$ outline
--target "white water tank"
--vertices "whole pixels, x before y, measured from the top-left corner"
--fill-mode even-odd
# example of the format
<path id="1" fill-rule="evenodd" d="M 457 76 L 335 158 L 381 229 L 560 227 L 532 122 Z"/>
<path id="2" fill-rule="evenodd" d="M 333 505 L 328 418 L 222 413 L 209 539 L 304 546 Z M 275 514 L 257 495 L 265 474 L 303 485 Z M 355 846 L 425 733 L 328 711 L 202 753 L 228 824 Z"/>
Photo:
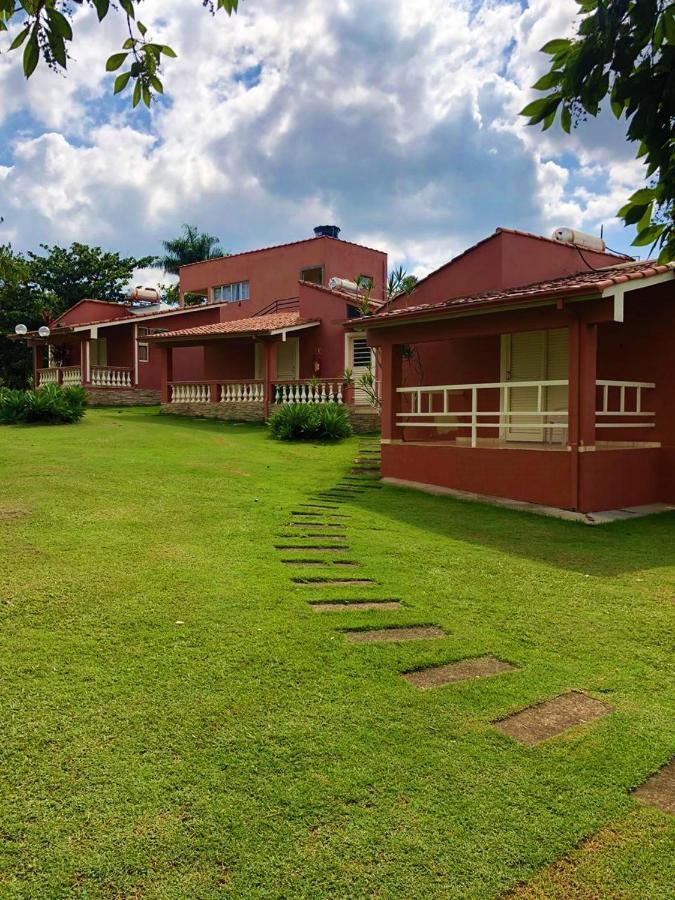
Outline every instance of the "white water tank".
<path id="1" fill-rule="evenodd" d="M 606 245 L 603 239 L 599 237 L 566 227 L 559 227 L 553 232 L 552 238 L 557 241 L 563 243 L 576 245 L 576 246 L 603 253 L 606 249 Z"/>
<path id="2" fill-rule="evenodd" d="M 131 301 L 150 303 L 158 303 L 160 299 L 160 293 L 157 288 L 145 287 L 139 285 L 129 290 L 128 296 Z"/>
<path id="3" fill-rule="evenodd" d="M 347 279 L 336 277 L 331 277 L 329 281 L 328 286 L 331 290 L 335 290 L 347 293 L 355 294 L 359 294 L 360 290 L 359 285 L 355 282 Z"/>

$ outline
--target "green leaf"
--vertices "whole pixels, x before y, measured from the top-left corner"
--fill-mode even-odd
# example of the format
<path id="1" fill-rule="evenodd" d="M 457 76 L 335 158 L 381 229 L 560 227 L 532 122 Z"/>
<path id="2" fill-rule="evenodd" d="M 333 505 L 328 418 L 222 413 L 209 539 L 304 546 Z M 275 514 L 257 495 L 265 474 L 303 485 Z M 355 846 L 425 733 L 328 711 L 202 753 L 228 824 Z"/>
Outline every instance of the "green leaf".
<path id="1" fill-rule="evenodd" d="M 163 94 L 163 86 L 161 81 L 154 75 L 150 77 L 150 83 L 153 89 L 159 94 Z"/>
<path id="2" fill-rule="evenodd" d="M 124 49 L 128 50 L 133 48 L 136 44 L 136 40 L 130 37 L 125 40 L 125 41 L 122 45 Z"/>
<path id="3" fill-rule="evenodd" d="M 37 29 L 34 25 L 31 36 L 24 49 L 23 60 L 23 69 L 26 78 L 29 78 L 37 66 L 39 59 L 39 49 L 37 33 Z"/>
<path id="4" fill-rule="evenodd" d="M 632 244 L 634 246 L 644 246 L 653 244 L 658 240 L 665 229 L 665 224 L 654 224 L 656 225 L 651 225 L 639 232 Z"/>
<path id="5" fill-rule="evenodd" d="M 151 94 L 149 88 L 144 83 L 142 86 L 142 98 L 145 106 L 149 108 L 151 104 Z"/>
<path id="6" fill-rule="evenodd" d="M 65 16 L 55 9 L 51 8 L 47 8 L 47 16 L 53 29 L 65 40 L 72 40 L 73 36 L 72 28 Z"/>
<path id="7" fill-rule="evenodd" d="M 128 56 L 128 52 L 114 54 L 109 57 L 106 63 L 106 71 L 114 71 L 122 66 Z"/>
<path id="8" fill-rule="evenodd" d="M 11 44 L 9 48 L 10 51 L 16 49 L 21 46 L 28 35 L 30 30 L 30 26 L 26 26 L 15 38 Z"/>
<path id="9" fill-rule="evenodd" d="M 557 86 L 561 79 L 562 75 L 560 72 L 552 71 L 542 76 L 533 86 L 533 89 L 538 90 L 548 90 Z"/>
<path id="10" fill-rule="evenodd" d="M 550 55 L 554 55 L 567 50 L 572 46 L 572 41 L 568 39 L 555 39 L 548 42 L 541 48 L 540 52 L 545 53 Z"/>
<path id="11" fill-rule="evenodd" d="M 62 36 L 50 30 L 47 34 L 48 41 L 51 52 L 55 60 L 62 68 L 66 68 L 67 64 L 67 59 L 64 41 Z"/>
<path id="12" fill-rule="evenodd" d="M 134 109 L 137 107 L 141 99 L 142 93 L 142 86 L 140 80 L 137 80 L 134 88 L 132 105 Z"/>
<path id="13" fill-rule="evenodd" d="M 137 27 L 141 35 L 144 36 L 147 32 L 147 28 L 139 21 L 137 23 Z"/>
<path id="14" fill-rule="evenodd" d="M 101 21 L 107 14 L 109 10 L 110 0 L 93 0 L 94 5 L 96 9 L 99 21 Z"/>
<path id="15" fill-rule="evenodd" d="M 629 199 L 631 205 L 648 203 L 654 200 L 656 197 L 657 192 L 655 188 L 644 188 L 635 192 Z"/>
<path id="16" fill-rule="evenodd" d="M 611 108 L 616 118 L 619 119 L 623 113 L 624 105 L 621 101 L 612 98 L 610 102 L 611 104 Z"/>
<path id="17" fill-rule="evenodd" d="M 124 11 L 131 19 L 135 19 L 135 12 L 134 5 L 132 0 L 119 0 L 120 5 Z"/>
<path id="18" fill-rule="evenodd" d="M 520 113 L 521 116 L 533 116 L 546 115 L 549 110 L 550 100 L 552 98 L 547 97 L 545 98 L 541 98 L 531 102 L 522 109 Z"/>
<path id="19" fill-rule="evenodd" d="M 648 205 L 635 205 L 631 204 L 624 214 L 623 209 L 621 217 L 622 217 L 626 225 L 633 225 L 638 223 L 642 218 L 646 210 Z"/>
<path id="20" fill-rule="evenodd" d="M 113 93 L 117 94 L 124 90 L 128 83 L 131 77 L 131 72 L 127 71 L 117 76 L 114 83 L 114 88 Z"/>
<path id="21" fill-rule="evenodd" d="M 171 47 L 164 45 L 161 48 L 161 53 L 171 58 L 177 58 L 177 54 L 175 52 Z"/>
<path id="22" fill-rule="evenodd" d="M 561 126 L 566 133 L 569 134 L 571 130 L 572 119 L 570 110 L 568 106 L 564 105 L 561 112 Z"/>

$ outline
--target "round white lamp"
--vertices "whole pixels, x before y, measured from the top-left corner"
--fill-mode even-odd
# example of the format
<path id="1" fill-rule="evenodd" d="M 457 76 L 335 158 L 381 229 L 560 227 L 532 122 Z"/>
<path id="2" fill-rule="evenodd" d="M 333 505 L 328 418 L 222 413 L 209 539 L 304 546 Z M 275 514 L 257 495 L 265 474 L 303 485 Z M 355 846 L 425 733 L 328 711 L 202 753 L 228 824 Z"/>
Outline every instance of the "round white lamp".
<path id="1" fill-rule="evenodd" d="M 26 325 L 22 324 L 18 324 L 15 328 L 15 334 L 22 336 L 23 335 L 27 334 L 28 329 Z"/>
<path id="2" fill-rule="evenodd" d="M 40 337 L 45 338 L 49 337 L 51 332 L 50 333 L 50 329 L 46 326 L 43 326 L 39 328 L 38 333 Z"/>

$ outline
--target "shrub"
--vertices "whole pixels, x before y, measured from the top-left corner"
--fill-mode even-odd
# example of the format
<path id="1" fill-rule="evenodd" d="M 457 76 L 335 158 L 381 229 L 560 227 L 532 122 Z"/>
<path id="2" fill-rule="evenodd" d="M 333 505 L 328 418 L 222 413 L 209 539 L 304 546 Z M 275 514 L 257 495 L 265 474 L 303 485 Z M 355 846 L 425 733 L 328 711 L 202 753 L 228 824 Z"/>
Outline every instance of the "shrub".
<path id="1" fill-rule="evenodd" d="M 271 416 L 269 423 L 273 437 L 279 440 L 291 441 L 296 440 L 339 440 L 353 434 L 346 410 L 343 406 L 333 403 L 327 404 L 285 404 Z"/>
<path id="2" fill-rule="evenodd" d="M 47 424 L 67 424 L 77 422 L 83 417 L 87 402 L 87 396 L 84 388 L 77 386 L 62 388 L 55 385 L 46 385 L 36 390 L 19 391 L 0 389 L 0 424 L 40 423 Z"/>

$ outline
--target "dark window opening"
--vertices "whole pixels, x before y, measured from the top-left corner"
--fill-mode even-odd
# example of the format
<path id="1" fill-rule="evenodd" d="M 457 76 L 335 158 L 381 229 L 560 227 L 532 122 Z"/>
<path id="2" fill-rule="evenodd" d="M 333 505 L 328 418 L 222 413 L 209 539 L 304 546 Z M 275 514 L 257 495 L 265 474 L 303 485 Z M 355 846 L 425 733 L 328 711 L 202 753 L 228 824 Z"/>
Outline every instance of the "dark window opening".
<path id="1" fill-rule="evenodd" d="M 323 277 L 324 275 L 323 266 L 314 266 L 301 270 L 300 278 L 303 281 L 319 285 L 323 285 Z"/>
<path id="2" fill-rule="evenodd" d="M 347 304 L 347 318 L 352 319 L 361 317 L 363 314 L 359 308 L 354 306 L 350 304 Z"/>

